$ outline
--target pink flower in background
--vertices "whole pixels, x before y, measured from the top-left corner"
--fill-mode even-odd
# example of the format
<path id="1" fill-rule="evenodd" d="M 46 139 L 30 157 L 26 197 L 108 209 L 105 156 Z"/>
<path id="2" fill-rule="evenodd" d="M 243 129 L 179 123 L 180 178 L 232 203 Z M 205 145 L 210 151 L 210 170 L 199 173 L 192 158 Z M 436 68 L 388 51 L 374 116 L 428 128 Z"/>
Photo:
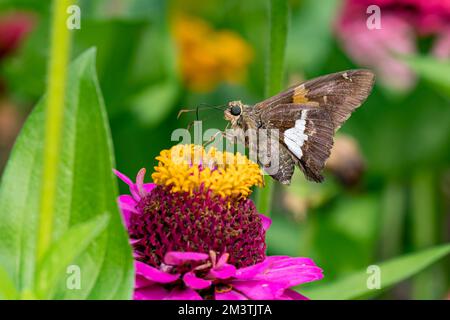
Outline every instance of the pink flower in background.
<path id="1" fill-rule="evenodd" d="M 0 16 L 0 59 L 1 59 L 13 52 L 20 44 L 26 35 L 32 30 L 34 23 L 34 19 L 30 14 L 24 13 L 11 13 L 11 14 Z"/>
<path id="2" fill-rule="evenodd" d="M 290 300 L 306 298 L 290 288 L 306 282 L 318 280 L 323 277 L 322 271 L 310 258 L 294 258 L 286 256 L 266 256 L 265 234 L 271 223 L 270 219 L 257 213 L 255 206 L 250 199 L 237 193 L 224 197 L 219 196 L 215 192 L 220 189 L 225 193 L 231 180 L 236 181 L 234 176 L 237 172 L 244 179 L 233 190 L 242 189 L 261 180 L 255 174 L 261 174 L 256 164 L 253 171 L 240 168 L 235 170 L 232 166 L 220 168 L 215 166 L 212 170 L 204 165 L 208 161 L 203 161 L 198 165 L 192 164 L 179 168 L 163 155 L 164 150 L 158 158 L 160 164 L 153 176 L 154 184 L 143 184 L 145 170 L 139 171 L 135 183 L 122 174 L 116 171 L 116 176 L 129 185 L 131 195 L 121 195 L 118 200 L 134 251 L 136 274 L 134 298 L 141 300 L 167 299 L 182 300 L 192 300 L 213 299 L 219 300 L 276 299 Z M 174 191 L 174 184 L 164 182 L 175 179 L 184 187 L 185 191 Z M 209 186 L 209 181 L 215 182 Z"/>
<path id="3" fill-rule="evenodd" d="M 357 63 L 374 69 L 383 83 L 388 86 L 398 90 L 406 90 L 412 87 L 416 81 L 413 72 L 394 56 L 398 55 L 409 55 L 417 53 L 416 43 L 419 36 L 435 35 L 437 39 L 431 53 L 440 58 L 447 60 L 450 56 L 450 43 L 448 39 L 450 32 L 450 0 L 346 0 L 341 15 L 340 15 L 337 28 L 338 35 L 344 48 L 352 59 Z M 366 12 L 369 5 L 378 5 L 381 10 L 381 29 L 369 29 L 366 24 L 370 14 Z"/>
<path id="4" fill-rule="evenodd" d="M 448 29 L 444 32 L 442 32 L 436 40 L 435 44 L 432 50 L 432 54 L 436 57 L 443 60 L 449 59 L 450 55 L 450 27 L 448 27 Z"/>

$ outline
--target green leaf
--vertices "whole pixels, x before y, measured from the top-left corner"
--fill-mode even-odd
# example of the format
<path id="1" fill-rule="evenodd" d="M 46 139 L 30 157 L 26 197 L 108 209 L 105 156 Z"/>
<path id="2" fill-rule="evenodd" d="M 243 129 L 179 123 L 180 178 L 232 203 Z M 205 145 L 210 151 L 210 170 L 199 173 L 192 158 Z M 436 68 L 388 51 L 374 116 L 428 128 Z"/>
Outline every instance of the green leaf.
<path id="1" fill-rule="evenodd" d="M 97 237 L 74 263 L 83 270 L 83 285 L 81 290 L 68 290 L 60 283 L 55 297 L 61 299 L 82 299 L 86 298 L 99 299 L 125 299 L 130 298 L 133 284 L 133 270 L 131 250 L 126 232 L 121 220 L 116 202 L 117 192 L 117 184 L 111 170 L 114 165 L 112 146 L 108 124 L 95 70 L 95 50 L 89 50 L 78 58 L 70 67 L 67 87 L 61 153 L 59 157 L 56 202 L 53 226 L 52 243 L 59 242 L 71 227 L 88 221 L 102 213 L 107 213 L 111 216 L 108 228 Z M 21 292 L 33 290 L 36 274 L 36 247 L 39 205 L 39 195 L 41 191 L 44 125 L 46 98 L 44 97 L 29 117 L 17 140 L 4 174 L 0 188 L 0 263 L 10 275 L 15 287 Z"/>
<path id="2" fill-rule="evenodd" d="M 14 284 L 8 273 L 0 266 L 0 300 L 10 300 L 17 299 L 18 297 L 18 293 Z"/>
<path id="3" fill-rule="evenodd" d="M 326 5 L 322 2 L 314 0 L 305 0 L 301 2 L 299 10 L 292 10 L 292 21 L 291 28 L 293 32 L 289 32 L 287 51 L 287 64 L 289 69 L 295 73 L 309 72 L 316 73 L 318 68 L 324 63 L 328 56 L 333 42 L 333 27 L 340 1 L 332 0 L 327 1 Z"/>
<path id="4" fill-rule="evenodd" d="M 367 298 L 375 296 L 382 290 L 387 288 L 417 273 L 450 253 L 450 244 L 446 244 L 421 251 L 384 262 L 379 264 L 381 280 L 381 290 L 373 289 L 368 289 L 367 284 L 367 280 L 370 275 L 365 269 L 340 280 L 322 287 L 307 289 L 302 289 L 302 293 L 312 299 L 330 299 L 347 300 L 352 299 Z"/>
<path id="5" fill-rule="evenodd" d="M 442 92 L 448 96 L 450 96 L 450 65 L 449 61 L 444 61 L 431 57 L 424 57 L 417 56 L 413 57 L 407 57 L 403 59 L 412 69 L 425 79 L 429 81 L 434 84 L 441 89 Z"/>
<path id="6" fill-rule="evenodd" d="M 63 235 L 59 241 L 55 242 L 45 255 L 38 267 L 37 271 L 35 291 L 38 297 L 45 299 L 49 299 L 53 296 L 58 280 L 61 279 L 68 267 L 90 244 L 100 233 L 104 231 L 108 224 L 109 215 L 104 215 L 93 218 L 89 221 L 72 227 Z"/>

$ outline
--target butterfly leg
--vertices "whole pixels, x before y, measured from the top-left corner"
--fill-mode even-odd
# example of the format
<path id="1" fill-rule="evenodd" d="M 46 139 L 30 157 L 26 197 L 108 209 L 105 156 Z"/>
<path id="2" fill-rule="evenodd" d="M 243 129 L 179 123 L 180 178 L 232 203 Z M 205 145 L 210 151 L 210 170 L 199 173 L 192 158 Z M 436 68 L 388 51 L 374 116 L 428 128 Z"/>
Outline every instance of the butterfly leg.
<path id="1" fill-rule="evenodd" d="M 189 131 L 195 123 L 196 121 L 197 120 L 192 120 L 194 121 L 189 122 L 186 128 L 186 130 L 188 130 Z"/>
<path id="2" fill-rule="evenodd" d="M 216 140 L 217 136 L 222 135 L 223 137 L 225 136 L 225 132 L 223 131 L 219 131 L 217 132 L 212 136 L 211 137 L 208 141 L 203 144 L 203 147 L 205 147 L 212 143 Z"/>
<path id="3" fill-rule="evenodd" d="M 219 131 L 214 134 L 208 141 L 203 144 L 203 147 L 205 147 L 212 143 L 216 140 L 217 136 L 222 135 L 222 137 L 226 137 L 226 132 L 229 126 L 229 124 L 227 124 L 227 125 L 223 131 Z"/>

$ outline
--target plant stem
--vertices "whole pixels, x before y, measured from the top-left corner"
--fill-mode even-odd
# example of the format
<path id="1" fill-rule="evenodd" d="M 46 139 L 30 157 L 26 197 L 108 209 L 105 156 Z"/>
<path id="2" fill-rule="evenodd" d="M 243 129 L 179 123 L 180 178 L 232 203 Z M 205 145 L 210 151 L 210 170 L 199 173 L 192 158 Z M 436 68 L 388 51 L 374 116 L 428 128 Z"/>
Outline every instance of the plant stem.
<path id="1" fill-rule="evenodd" d="M 436 180 L 433 172 L 427 169 L 423 170 L 419 169 L 414 174 L 412 180 L 412 195 L 411 199 L 412 223 L 412 232 L 414 249 L 418 250 L 430 247 L 436 244 L 437 240 L 436 234 L 438 222 L 436 200 Z M 424 271 L 417 275 L 413 280 L 413 299 L 440 299 L 444 294 L 445 290 L 445 286 L 439 284 L 445 282 L 445 278 L 439 265 L 434 266 L 434 267 Z"/>
<path id="2" fill-rule="evenodd" d="M 269 16 L 270 22 L 270 33 L 268 59 L 266 77 L 266 81 L 265 96 L 268 97 L 276 94 L 281 90 L 283 86 L 285 53 L 287 33 L 288 31 L 288 5 L 287 0 L 270 0 Z M 273 181 L 269 176 L 265 176 L 265 187 L 259 190 L 256 201 L 259 212 L 269 215 L 271 207 L 274 185 Z"/>
<path id="3" fill-rule="evenodd" d="M 388 182 L 384 190 L 382 195 L 381 226 L 380 249 L 380 255 L 382 260 L 390 259 L 400 254 L 403 248 L 401 247 L 404 229 L 403 227 L 405 219 L 406 205 L 406 194 L 405 187 L 399 182 L 391 178 Z"/>
<path id="4" fill-rule="evenodd" d="M 67 71 L 67 66 L 69 58 L 70 44 L 70 32 L 66 24 L 66 20 L 68 16 L 66 12 L 67 8 L 74 3 L 74 0 L 53 0 L 53 13 L 51 27 L 51 36 L 50 59 L 48 69 L 48 82 L 47 101 L 45 121 L 44 153 L 43 160 L 43 181 L 42 192 L 40 196 L 40 207 L 39 226 L 37 244 L 37 259 L 40 260 L 50 245 L 52 240 L 53 223 L 55 208 L 55 197 L 57 190 L 57 165 L 59 160 L 63 117 L 66 87 Z"/>

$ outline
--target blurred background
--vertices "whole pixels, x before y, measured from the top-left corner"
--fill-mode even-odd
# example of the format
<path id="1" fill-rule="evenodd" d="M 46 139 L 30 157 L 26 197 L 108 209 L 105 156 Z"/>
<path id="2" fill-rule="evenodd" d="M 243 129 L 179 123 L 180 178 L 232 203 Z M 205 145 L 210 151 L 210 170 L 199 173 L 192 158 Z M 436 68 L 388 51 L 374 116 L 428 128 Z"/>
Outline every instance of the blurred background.
<path id="1" fill-rule="evenodd" d="M 298 169 L 290 187 L 276 185 L 272 210 L 266 213 L 274 219 L 268 238 L 269 253 L 312 257 L 325 271 L 324 284 L 388 258 L 450 241 L 450 87 L 425 79 L 415 72 L 411 57 L 423 57 L 433 67 L 434 77 L 448 79 L 450 72 L 450 0 L 357 0 L 339 1 L 291 0 L 285 64 L 285 87 L 319 75 L 359 67 L 369 68 L 377 72 L 377 83 L 370 98 L 347 122 L 339 132 L 326 171 L 326 181 L 321 184 L 306 182 Z M 233 100 L 241 100 L 250 105 L 264 99 L 265 76 L 268 42 L 268 2 L 259 0 L 198 1 L 190 0 L 78 0 L 81 11 L 81 29 L 73 31 L 72 58 L 93 45 L 98 49 L 97 70 L 109 117 L 115 149 L 117 168 L 131 177 L 143 166 L 152 172 L 156 154 L 176 143 L 170 140 L 173 129 L 187 126 L 196 117 L 192 113 L 177 119 L 179 109 L 207 105 L 220 105 Z M 45 91 L 49 33 L 50 1 L 0 0 L 0 176 L 15 139 L 27 115 Z M 450 270 L 448 259 L 379 296 L 385 299 L 444 299 L 450 296 Z M 211 109 L 200 113 L 204 129 L 225 127 L 222 112 Z M 367 26 L 367 6 L 377 4 L 381 9 L 381 29 L 370 30 Z"/>

